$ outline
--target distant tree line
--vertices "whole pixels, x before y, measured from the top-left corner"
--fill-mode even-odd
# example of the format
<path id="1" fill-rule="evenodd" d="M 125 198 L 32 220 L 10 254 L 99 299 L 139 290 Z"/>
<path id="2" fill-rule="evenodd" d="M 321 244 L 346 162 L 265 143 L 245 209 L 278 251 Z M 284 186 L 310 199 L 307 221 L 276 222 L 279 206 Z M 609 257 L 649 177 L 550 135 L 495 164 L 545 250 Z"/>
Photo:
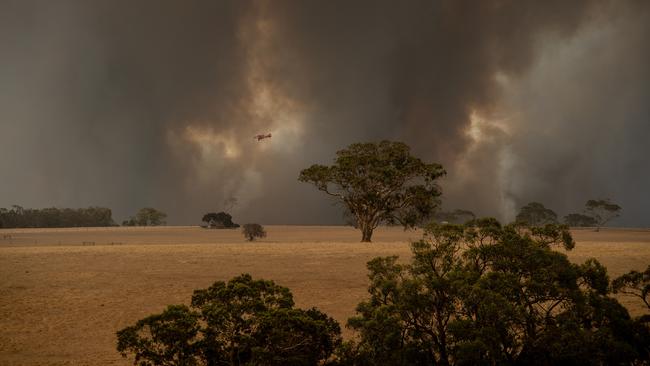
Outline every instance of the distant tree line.
<path id="1" fill-rule="evenodd" d="M 154 208 L 147 207 L 141 209 L 137 212 L 135 216 L 130 217 L 128 220 L 124 220 L 122 223 L 123 226 L 160 226 L 166 224 L 166 220 L 167 214 Z"/>
<path id="2" fill-rule="evenodd" d="M 550 224 L 560 224 L 561 222 L 570 227 L 595 227 L 597 231 L 613 219 L 619 216 L 622 209 L 618 204 L 614 203 L 607 199 L 601 199 L 597 200 L 588 200 L 585 204 L 585 209 L 579 213 L 572 213 L 568 214 L 561 220 L 557 213 L 538 202 L 531 202 L 521 207 L 515 219 L 515 223 L 536 227 L 540 227 Z M 433 216 L 433 221 L 439 223 L 462 224 L 472 221 L 477 217 L 472 211 L 460 209 L 451 211 L 437 211 Z"/>
<path id="3" fill-rule="evenodd" d="M 73 227 L 104 227 L 116 225 L 112 217 L 112 213 L 111 209 L 102 207 L 93 207 L 73 209 L 71 208 L 58 208 L 54 207 L 50 208 L 36 209 L 24 208 L 14 204 L 11 208 L 0 208 L 0 228 L 50 228 Z"/>
<path id="4" fill-rule="evenodd" d="M 614 203 L 607 199 L 600 199 L 598 200 L 588 200 L 585 204 L 585 208 L 582 213 L 570 213 L 564 217 L 564 224 L 573 227 L 596 227 L 597 231 L 613 219 L 619 216 L 622 209 L 618 204 Z M 532 226 L 543 226 L 549 224 L 555 224 L 559 223 L 558 216 L 554 211 L 546 207 L 542 203 L 536 202 L 531 202 L 521 208 L 516 218 L 516 222 Z"/>

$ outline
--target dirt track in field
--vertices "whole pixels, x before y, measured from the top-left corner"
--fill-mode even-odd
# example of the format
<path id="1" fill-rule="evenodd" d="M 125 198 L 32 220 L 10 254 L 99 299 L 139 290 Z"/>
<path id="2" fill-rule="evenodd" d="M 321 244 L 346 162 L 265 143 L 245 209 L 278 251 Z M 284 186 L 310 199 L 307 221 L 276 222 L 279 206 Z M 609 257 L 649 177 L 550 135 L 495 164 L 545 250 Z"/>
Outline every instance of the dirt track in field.
<path id="1" fill-rule="evenodd" d="M 187 303 L 194 289 L 207 287 L 217 280 L 226 280 L 245 271 L 257 278 L 271 279 L 290 288 L 298 307 L 316 306 L 342 323 L 353 314 L 356 304 L 365 298 L 367 282 L 365 263 L 375 256 L 399 255 L 407 259 L 410 255 L 408 241 L 420 238 L 420 232 L 381 227 L 376 232 L 372 244 L 359 243 L 359 232 L 351 228 L 337 227 L 269 226 L 267 239 L 252 243 L 244 242 L 239 230 L 208 230 L 194 227 L 0 230 L 0 361 L 0 365 L 129 365 L 115 350 L 115 332 L 141 318 L 164 309 L 167 304 Z M 611 277 L 633 269 L 642 269 L 650 263 L 650 230 L 610 230 L 598 232 L 587 230 L 573 231 L 578 246 L 569 255 L 572 260 L 580 262 L 594 256 L 608 267 Z M 640 303 L 628 297 L 619 299 L 636 315 L 644 311 Z"/>

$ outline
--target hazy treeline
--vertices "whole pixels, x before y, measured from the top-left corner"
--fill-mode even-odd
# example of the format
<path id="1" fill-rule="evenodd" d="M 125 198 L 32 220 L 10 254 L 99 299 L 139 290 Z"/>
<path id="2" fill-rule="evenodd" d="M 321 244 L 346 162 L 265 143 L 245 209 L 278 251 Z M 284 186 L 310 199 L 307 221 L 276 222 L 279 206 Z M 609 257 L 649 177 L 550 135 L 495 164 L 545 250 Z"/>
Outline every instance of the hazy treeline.
<path id="1" fill-rule="evenodd" d="M 71 209 L 73 208 L 55 208 L 31 209 L 15 205 L 10 208 L 0 208 L 0 228 L 49 228 L 72 227 L 96 227 L 117 226 L 113 220 L 111 209 L 102 207 L 94 207 Z"/>
<path id="2" fill-rule="evenodd" d="M 166 225 L 166 220 L 167 214 L 154 208 L 146 207 L 141 209 L 137 212 L 135 216 L 130 217 L 129 219 L 122 222 L 122 226 L 157 226 Z"/>

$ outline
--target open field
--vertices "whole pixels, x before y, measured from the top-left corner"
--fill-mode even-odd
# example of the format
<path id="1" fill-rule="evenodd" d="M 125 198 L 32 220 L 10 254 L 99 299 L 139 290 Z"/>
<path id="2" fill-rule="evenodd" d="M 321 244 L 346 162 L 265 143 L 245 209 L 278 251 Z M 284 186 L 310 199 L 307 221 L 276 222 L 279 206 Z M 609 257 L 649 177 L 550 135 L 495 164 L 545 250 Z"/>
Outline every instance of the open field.
<path id="1" fill-rule="evenodd" d="M 359 243 L 360 233 L 352 228 L 334 227 L 268 226 L 268 239 L 252 243 L 244 242 L 239 230 L 208 230 L 195 227 L 0 230 L 0 361 L 0 365 L 128 365 L 115 350 L 115 332 L 145 316 L 162 310 L 167 304 L 187 303 L 194 289 L 207 287 L 216 280 L 226 280 L 244 271 L 291 288 L 298 307 L 316 306 L 342 323 L 353 314 L 356 304 L 364 298 L 367 281 L 365 263 L 374 256 L 397 255 L 407 259 L 410 255 L 408 241 L 419 238 L 420 232 L 381 227 L 376 231 L 373 244 Z M 650 230 L 610 229 L 597 232 L 586 230 L 573 231 L 578 246 L 568 256 L 578 262 L 594 256 L 607 266 L 613 277 L 632 269 L 642 269 L 650 263 Z M 626 298 L 620 300 L 636 315 L 644 311 L 639 302 Z"/>

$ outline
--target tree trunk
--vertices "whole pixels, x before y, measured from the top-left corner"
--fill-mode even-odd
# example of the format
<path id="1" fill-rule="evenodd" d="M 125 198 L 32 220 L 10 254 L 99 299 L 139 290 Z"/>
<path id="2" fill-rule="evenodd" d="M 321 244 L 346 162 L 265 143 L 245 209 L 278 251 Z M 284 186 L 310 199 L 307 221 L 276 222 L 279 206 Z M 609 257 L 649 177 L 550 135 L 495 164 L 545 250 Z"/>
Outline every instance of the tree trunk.
<path id="1" fill-rule="evenodd" d="M 362 234 L 362 238 L 361 242 L 371 242 L 371 238 L 373 233 L 373 228 L 371 227 L 373 226 L 368 223 L 361 223 L 360 230 L 361 228 Z"/>

